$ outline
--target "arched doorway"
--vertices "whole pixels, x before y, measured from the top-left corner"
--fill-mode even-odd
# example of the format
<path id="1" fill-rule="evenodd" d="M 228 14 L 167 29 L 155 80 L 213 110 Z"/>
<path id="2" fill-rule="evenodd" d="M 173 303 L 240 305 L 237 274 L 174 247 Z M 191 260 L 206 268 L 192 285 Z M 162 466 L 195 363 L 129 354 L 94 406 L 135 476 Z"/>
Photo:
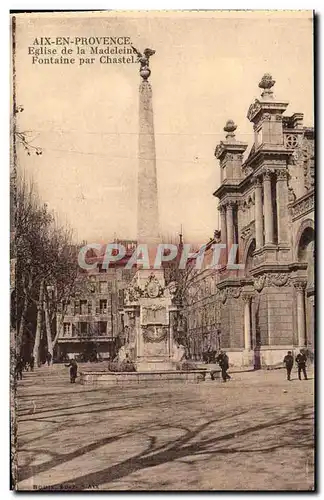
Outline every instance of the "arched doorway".
<path id="1" fill-rule="evenodd" d="M 245 264 L 245 277 L 248 277 L 252 274 L 250 273 L 253 266 L 253 255 L 256 248 L 256 246 L 255 239 L 252 239 L 249 244 L 246 255 Z"/>
<path id="2" fill-rule="evenodd" d="M 308 265 L 304 271 L 306 284 L 305 289 L 304 301 L 305 313 L 305 319 L 306 341 L 307 346 L 313 349 L 314 347 L 314 334 L 315 312 L 315 299 L 314 278 L 315 234 L 313 221 L 305 221 L 301 227 L 299 233 L 299 237 L 297 241 L 297 262 Z"/>
<path id="3" fill-rule="evenodd" d="M 253 363 L 255 369 L 260 369 L 260 332 L 257 323 L 258 302 L 251 289 L 251 285 L 250 283 L 244 293 L 243 299 L 244 303 L 244 340 L 245 348 L 253 354 L 253 358 L 250 358 Z M 246 248 L 244 273 L 246 278 L 252 278 L 251 271 L 253 267 L 253 259 L 256 246 L 255 240 L 253 237 L 247 244 Z"/>

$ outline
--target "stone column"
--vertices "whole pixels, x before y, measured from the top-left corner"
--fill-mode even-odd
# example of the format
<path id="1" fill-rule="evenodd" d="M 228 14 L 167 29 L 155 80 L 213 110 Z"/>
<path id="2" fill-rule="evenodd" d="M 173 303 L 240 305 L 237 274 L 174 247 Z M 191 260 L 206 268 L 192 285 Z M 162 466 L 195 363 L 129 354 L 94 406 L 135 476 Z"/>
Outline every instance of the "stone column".
<path id="1" fill-rule="evenodd" d="M 262 198 L 262 183 L 258 177 L 255 182 L 255 221 L 256 243 L 256 248 L 257 250 L 263 246 L 263 221 Z"/>
<path id="2" fill-rule="evenodd" d="M 249 295 L 243 295 L 244 307 L 244 349 L 246 350 L 250 350 L 251 348 L 251 296 Z"/>
<path id="3" fill-rule="evenodd" d="M 233 204 L 229 202 L 226 206 L 226 222 L 227 242 L 227 251 L 231 251 L 230 250 L 234 242 L 234 237 L 233 216 Z"/>
<path id="4" fill-rule="evenodd" d="M 266 171 L 264 175 L 263 183 L 264 191 L 264 209 L 265 231 L 265 244 L 273 244 L 274 233 L 273 222 L 273 207 L 272 203 L 271 180 L 271 172 Z"/>
<path id="5" fill-rule="evenodd" d="M 220 204 L 219 209 L 220 213 L 221 231 L 221 241 L 223 244 L 227 244 L 227 238 L 226 219 L 226 210 L 224 206 Z"/>
<path id="6" fill-rule="evenodd" d="M 314 296 L 310 296 L 308 297 L 309 307 L 309 318 L 307 332 L 307 342 L 313 349 L 314 347 L 314 335 L 315 315 L 315 303 L 314 305 L 315 298 Z"/>
<path id="7" fill-rule="evenodd" d="M 139 152 L 138 175 L 138 198 L 137 202 L 138 218 L 137 238 L 140 243 L 156 244 L 160 242 L 158 202 L 158 194 L 156 164 L 155 143 L 153 114 L 152 95 L 152 89 L 150 83 L 145 80 L 141 82 L 139 89 Z"/>
<path id="8" fill-rule="evenodd" d="M 299 347 L 305 347 L 307 343 L 306 334 L 306 327 L 305 304 L 305 291 L 306 283 L 302 281 L 298 281 L 294 285 L 296 289 L 297 299 L 297 323 L 298 343 Z"/>
<path id="9" fill-rule="evenodd" d="M 288 226 L 288 194 L 287 175 L 287 171 L 286 170 L 282 171 L 278 171 L 277 174 L 276 190 L 277 210 L 277 217 L 278 239 L 278 243 L 283 243 L 288 241 L 288 236 L 287 232 Z"/>

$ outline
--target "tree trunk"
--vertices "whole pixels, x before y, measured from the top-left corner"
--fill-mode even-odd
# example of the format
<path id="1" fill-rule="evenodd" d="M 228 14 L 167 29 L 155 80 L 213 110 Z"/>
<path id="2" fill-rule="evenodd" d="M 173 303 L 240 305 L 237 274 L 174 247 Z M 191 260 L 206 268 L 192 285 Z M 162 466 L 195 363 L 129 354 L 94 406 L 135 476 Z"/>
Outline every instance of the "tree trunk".
<path id="1" fill-rule="evenodd" d="M 56 334 L 52 342 L 52 346 L 53 350 L 56 345 L 58 338 L 62 330 L 63 326 L 64 318 L 64 314 L 62 314 L 61 320 L 59 324 L 58 326 L 57 324 L 57 329 Z"/>
<path id="2" fill-rule="evenodd" d="M 32 283 L 32 279 L 29 275 L 28 284 L 28 286 L 24 286 L 24 301 L 23 308 L 20 320 L 19 329 L 17 333 L 16 342 L 16 352 L 17 356 L 21 356 L 21 351 L 23 339 L 24 331 L 26 324 L 26 318 L 28 309 L 29 301 L 29 294 L 31 290 Z"/>
<path id="3" fill-rule="evenodd" d="M 36 366 L 40 365 L 39 364 L 39 351 L 41 335 L 42 321 L 43 304 L 44 290 L 44 280 L 42 280 L 40 284 L 39 295 L 39 299 L 37 305 L 37 322 L 35 340 L 33 351 L 33 354 Z"/>
<path id="4" fill-rule="evenodd" d="M 17 333 L 16 342 L 16 350 L 17 356 L 21 356 L 21 352 L 23 337 L 24 331 L 26 323 L 26 318 L 28 307 L 28 297 L 29 296 L 25 295 L 23 308 L 21 317 L 20 322 L 19 329 Z"/>
<path id="5" fill-rule="evenodd" d="M 44 301 L 45 321 L 47 340 L 47 349 L 48 351 L 51 355 L 51 359 L 50 364 L 54 363 L 53 362 L 53 344 L 52 339 L 51 324 L 49 312 L 48 307 L 48 303 L 46 299 Z"/>

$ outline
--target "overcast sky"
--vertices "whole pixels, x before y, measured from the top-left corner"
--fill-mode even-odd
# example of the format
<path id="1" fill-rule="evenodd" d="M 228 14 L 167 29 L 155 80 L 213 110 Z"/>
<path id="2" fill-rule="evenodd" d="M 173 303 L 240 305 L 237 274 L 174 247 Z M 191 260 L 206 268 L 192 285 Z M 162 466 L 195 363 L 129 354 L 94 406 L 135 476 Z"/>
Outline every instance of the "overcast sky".
<path id="1" fill-rule="evenodd" d="M 270 72 L 277 83 L 274 88 L 276 98 L 290 101 L 286 114 L 303 111 L 305 125 L 313 126 L 313 41 L 311 13 L 252 13 L 236 12 L 227 13 L 191 12 L 179 14 L 134 15 L 116 14 L 58 15 L 46 14 L 17 16 L 17 103 L 24 105 L 24 112 L 18 115 L 18 129 L 29 131 L 34 144 L 42 148 L 42 156 L 28 156 L 21 150 L 19 156 L 20 164 L 36 182 L 41 198 L 66 221 L 73 227 L 79 240 L 108 241 L 115 235 L 120 238 L 136 238 L 136 190 L 138 131 L 138 66 L 133 64 L 53 65 L 32 65 L 28 50 L 35 37 L 78 36 L 129 36 L 135 46 L 142 50 L 147 46 L 157 51 L 151 59 L 153 98 L 158 179 L 160 221 L 162 234 L 179 233 L 181 223 L 186 241 L 205 242 L 218 226 L 217 200 L 211 195 L 219 184 L 219 167 L 214 155 L 215 146 L 224 138 L 223 126 L 230 117 L 238 124 L 237 138 L 252 144 L 253 130 L 246 116 L 249 105 L 261 93 L 257 85 L 264 72 Z"/>

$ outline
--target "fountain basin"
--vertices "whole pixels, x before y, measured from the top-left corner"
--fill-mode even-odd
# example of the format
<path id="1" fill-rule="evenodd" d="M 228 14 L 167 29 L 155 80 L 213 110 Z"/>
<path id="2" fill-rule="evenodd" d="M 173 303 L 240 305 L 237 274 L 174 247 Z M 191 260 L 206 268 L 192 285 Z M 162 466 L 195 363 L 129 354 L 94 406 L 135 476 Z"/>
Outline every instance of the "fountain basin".
<path id="1" fill-rule="evenodd" d="M 206 377 L 207 371 L 206 369 L 199 369 L 195 370 L 168 370 L 154 371 L 120 372 L 98 371 L 86 371 L 80 372 L 80 383 L 83 385 L 105 386 L 110 385 L 136 385 L 144 383 L 160 382 L 175 383 L 179 382 L 186 383 L 199 383 L 204 381 Z"/>

